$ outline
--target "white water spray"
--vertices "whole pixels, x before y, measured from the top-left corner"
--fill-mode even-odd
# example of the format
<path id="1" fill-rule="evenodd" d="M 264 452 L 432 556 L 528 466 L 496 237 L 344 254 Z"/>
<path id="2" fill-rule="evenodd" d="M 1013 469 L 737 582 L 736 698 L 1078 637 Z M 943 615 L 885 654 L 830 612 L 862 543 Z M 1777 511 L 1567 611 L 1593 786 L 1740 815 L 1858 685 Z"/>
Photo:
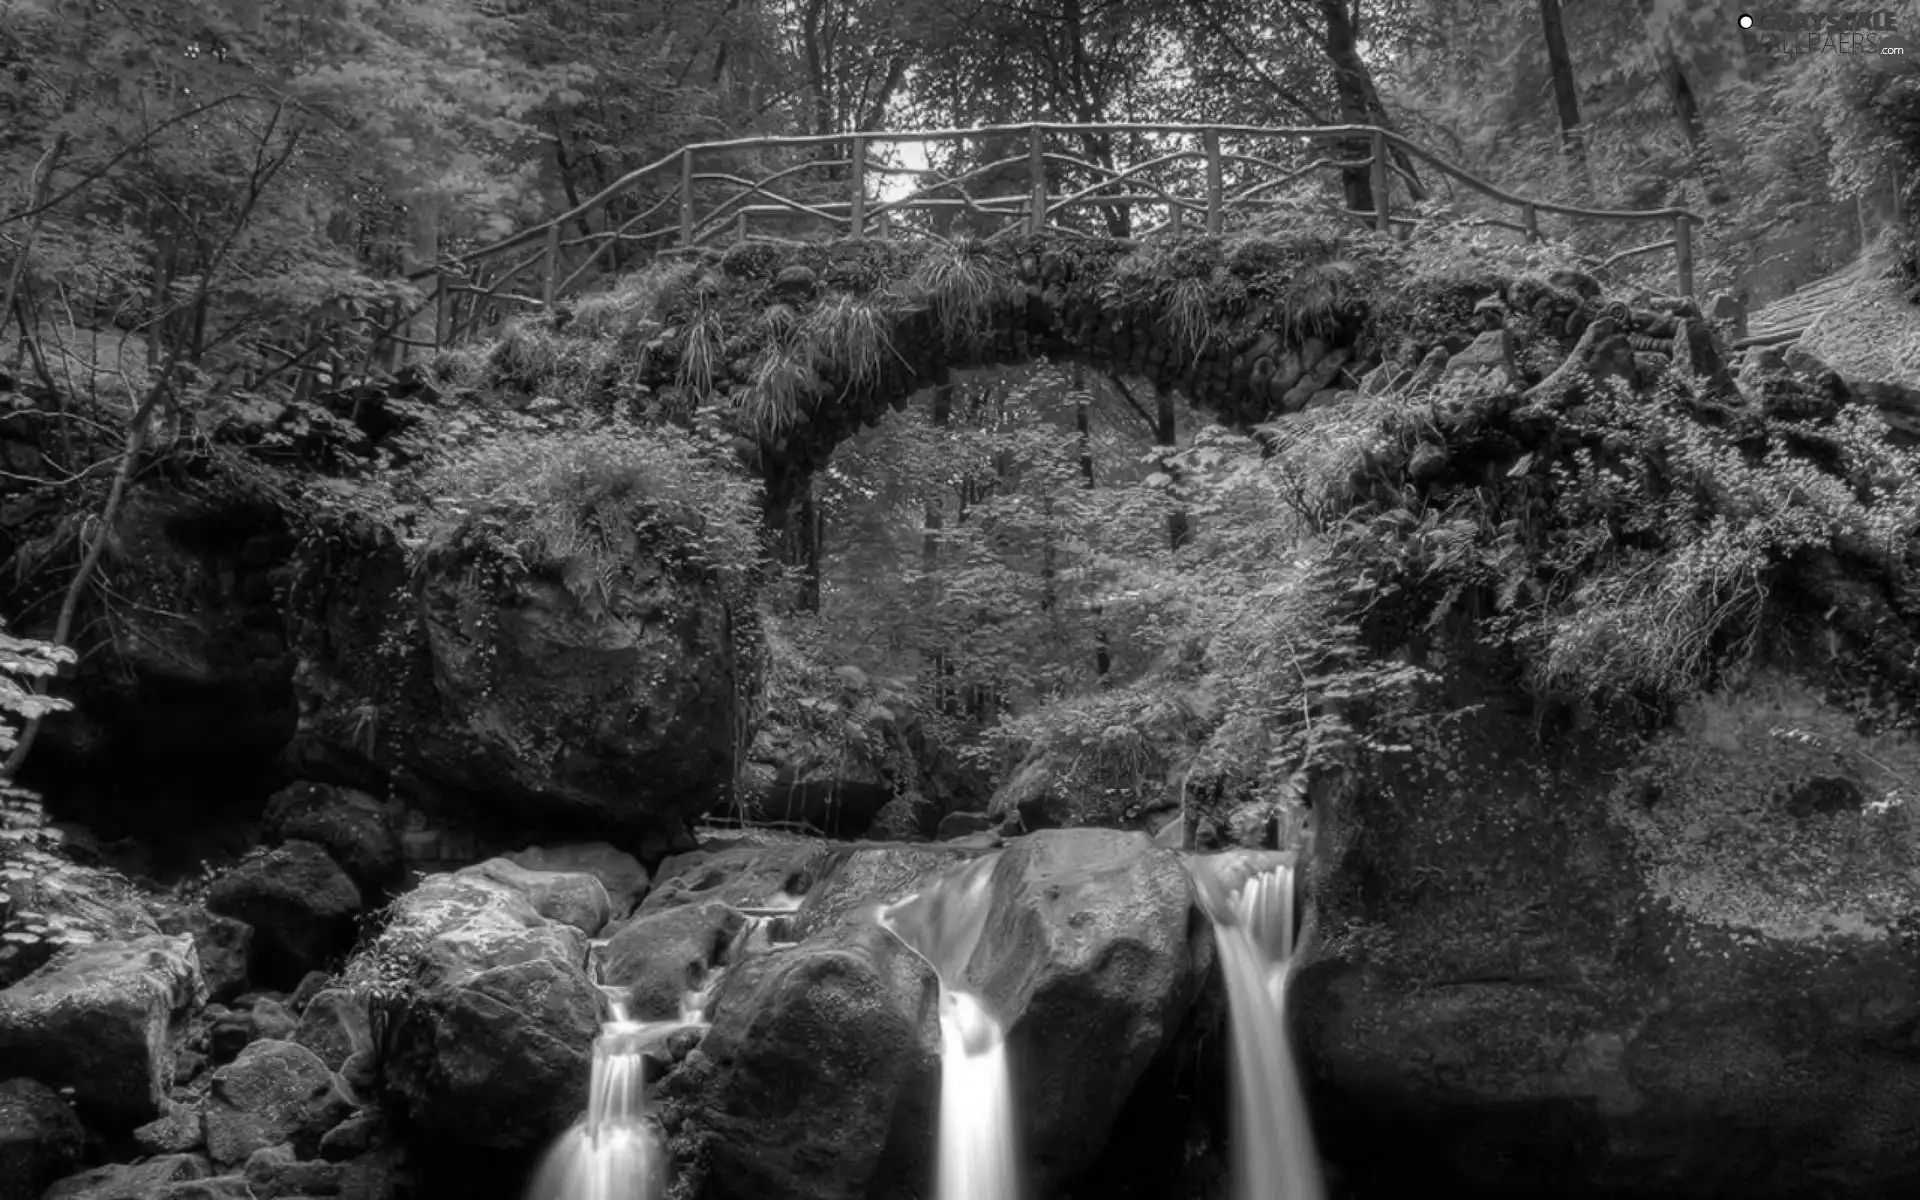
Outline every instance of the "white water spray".
<path id="1" fill-rule="evenodd" d="M 613 1016 L 594 1043 L 588 1111 L 583 1119 L 565 1133 L 548 1153 L 528 1193 L 528 1200 L 659 1200 L 666 1187 L 666 1156 L 657 1131 L 646 1118 L 645 1051 L 691 1021 L 639 1022 L 626 1019 L 623 1003 L 615 998 Z"/>
<path id="2" fill-rule="evenodd" d="M 1012 1091 L 1004 1029 L 967 984 L 966 970 L 990 912 L 990 877 L 997 855 L 973 860 L 958 873 L 880 911 L 879 923 L 932 968 L 939 985 L 942 1064 L 938 1141 L 937 1200 L 1018 1200 L 1020 1193 Z"/>
<path id="3" fill-rule="evenodd" d="M 1294 864 L 1290 858 L 1262 861 L 1237 854 L 1187 859 L 1200 903 L 1213 923 L 1228 995 L 1233 1052 L 1236 1197 L 1240 1200 L 1323 1200 L 1325 1193 L 1304 1098 L 1287 1030 L 1285 996 L 1294 949 Z"/>
<path id="4" fill-rule="evenodd" d="M 701 987 L 682 995 L 679 1020 L 642 1022 L 629 1019 L 624 988 L 603 986 L 611 1012 L 593 1046 L 588 1110 L 583 1118 L 559 1138 L 544 1159 L 527 1193 L 527 1200 L 661 1200 L 667 1185 L 667 1152 L 656 1127 L 649 1119 L 646 1077 L 646 1053 L 678 1031 L 706 1026 L 709 1008 L 725 968 L 710 973 Z M 780 896 L 767 910 L 752 910 L 728 952 L 726 962 L 771 945 L 773 919 L 796 909 L 799 900 Z M 598 958 L 606 943 L 604 938 L 591 944 L 589 966 L 599 979 Z"/>

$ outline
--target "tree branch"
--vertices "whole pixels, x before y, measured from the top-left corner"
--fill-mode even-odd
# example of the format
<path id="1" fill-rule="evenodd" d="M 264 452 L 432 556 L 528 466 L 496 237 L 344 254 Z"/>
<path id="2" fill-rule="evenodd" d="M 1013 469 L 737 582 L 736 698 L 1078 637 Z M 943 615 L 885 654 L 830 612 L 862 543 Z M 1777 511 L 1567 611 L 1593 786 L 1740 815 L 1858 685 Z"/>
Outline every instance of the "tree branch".
<path id="1" fill-rule="evenodd" d="M 100 514 L 98 527 L 67 589 L 50 639 L 57 645 L 66 645 L 86 587 L 102 556 L 145 445 L 155 411 L 171 391 L 171 379 L 180 362 L 182 346 L 171 347 L 146 394 L 130 418 L 121 459 Z M 261 136 L 245 199 L 235 219 L 198 282 L 193 304 L 203 303 L 217 273 L 273 177 L 292 158 L 299 140 L 298 130 L 288 136 L 282 154 L 270 159 L 265 155 L 286 106 L 278 105 Z M 28 720 L 16 745 L 0 769 L 0 780 L 15 780 L 36 739 L 42 719 L 37 717 Z"/>

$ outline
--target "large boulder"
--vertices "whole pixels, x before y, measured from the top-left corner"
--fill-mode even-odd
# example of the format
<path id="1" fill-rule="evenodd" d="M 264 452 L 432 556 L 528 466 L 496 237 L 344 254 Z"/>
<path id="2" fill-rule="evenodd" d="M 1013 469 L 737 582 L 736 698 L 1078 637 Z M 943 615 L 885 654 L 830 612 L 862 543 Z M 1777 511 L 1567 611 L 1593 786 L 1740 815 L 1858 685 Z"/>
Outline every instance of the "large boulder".
<path id="1" fill-rule="evenodd" d="M 1650 741 L 1577 731 L 1540 744 L 1524 700 L 1455 671 L 1443 707 L 1470 699 L 1493 707 L 1387 763 L 1321 805 L 1312 890 L 1318 912 L 1293 980 L 1292 1010 L 1330 1153 L 1377 1191 L 1406 1187 L 1523 1197 L 1551 1178 L 1556 1196 L 1898 1197 L 1920 1188 L 1920 1140 L 1910 1118 L 1920 1104 L 1920 971 L 1915 970 L 1914 913 L 1920 910 L 1920 825 L 1900 789 L 1920 775 L 1920 744 L 1904 733 L 1865 733 L 1855 714 L 1827 703 L 1821 686 L 1764 670 L 1738 689 L 1701 698 Z"/>
<path id="2" fill-rule="evenodd" d="M 705 847 L 666 858 L 659 864 L 654 887 L 635 911 L 641 916 L 684 905 L 716 901 L 740 908 L 791 907 L 812 887 L 829 855 L 820 843 L 806 838 L 761 844 L 724 842 L 716 839 Z"/>
<path id="3" fill-rule="evenodd" d="M 611 905 L 605 887 L 595 875 L 583 872 L 561 872 L 529 869 L 503 858 L 494 858 L 461 870 L 459 875 L 478 877 L 500 883 L 522 893 L 542 917 L 576 928 L 589 937 L 597 936 L 609 920 Z"/>
<path id="4" fill-rule="evenodd" d="M 710 1173 L 705 1194 L 721 1196 L 778 1196 L 792 1200 L 853 1200 L 858 1197 L 916 1194 L 930 1177 L 939 1072 L 939 1039 L 930 994 L 931 976 L 924 964 L 878 927 L 868 924 L 772 954 L 753 957 L 731 968 L 716 1000 L 710 1030 L 660 1090 L 663 1116 L 675 1135 L 679 1161 L 704 1161 Z"/>
<path id="5" fill-rule="evenodd" d="M 223 1002 L 236 996 L 245 989 L 249 977 L 253 928 L 243 921 L 210 913 L 198 904 L 181 904 L 162 913 L 158 921 L 160 932 L 176 935 L 185 934 L 192 937 L 211 1001 Z"/>
<path id="6" fill-rule="evenodd" d="M 216 1071 L 204 1113 L 207 1148 L 214 1162 L 230 1167 L 244 1164 L 254 1152 L 286 1143 L 304 1158 L 317 1154 L 321 1138 L 350 1113 L 355 1106 L 338 1079 L 312 1051 L 288 1041 L 262 1040 L 250 1044 L 233 1063 Z"/>
<path id="7" fill-rule="evenodd" d="M 685 995 L 704 986 L 714 969 L 727 965 L 729 949 L 747 921 L 739 911 L 718 901 L 675 907 L 633 918 L 614 933 L 603 949 L 601 979 L 605 984 L 626 989 L 628 1015 L 638 1020 L 671 1020 L 680 1016 Z"/>
<path id="8" fill-rule="evenodd" d="M 173 1154 L 155 1157 L 133 1165 L 113 1164 L 98 1167 L 60 1180 L 46 1191 L 42 1200 L 161 1200 L 185 1200 L 177 1189 L 194 1181 L 209 1181 L 213 1174 L 206 1159 L 192 1154 Z"/>
<path id="9" fill-rule="evenodd" d="M 1189 884 L 1178 854 L 1159 848 L 1143 833 L 1088 829 L 1041 832 L 1011 844 L 991 875 L 990 915 L 967 972 L 989 1009 L 1005 1020 L 1030 1181 L 1043 1195 L 1093 1165 L 1136 1085 L 1156 1062 L 1173 1051 L 1213 966 L 1213 945 L 1205 923 L 1196 919 Z"/>
<path id="10" fill-rule="evenodd" d="M 33 1079 L 0 1080 L 0 1200 L 37 1200 L 52 1182 L 78 1167 L 85 1142 L 82 1128 L 71 1107 L 52 1089 Z"/>
<path id="11" fill-rule="evenodd" d="M 513 566 L 500 541 L 500 521 L 481 519 L 436 533 L 417 572 L 389 530 L 356 529 L 346 561 L 306 563 L 297 687 L 303 711 L 295 755 L 338 776 L 353 763 L 398 765 L 435 790 L 515 815 L 668 839 L 718 795 L 731 778 L 744 698 L 758 690 L 759 661 L 750 651 L 753 611 L 672 543 L 636 538 L 607 595 L 581 588 L 576 565 Z"/>
<path id="12" fill-rule="evenodd" d="M 603 884 L 612 905 L 612 916 L 617 919 L 628 916 L 650 886 L 651 878 L 646 868 L 631 854 L 603 841 L 531 846 L 505 856 L 511 862 L 532 871 L 593 874 Z"/>
<path id="13" fill-rule="evenodd" d="M 157 935 L 126 942 L 69 947 L 32 975 L 0 993 L 0 1077 L 27 1076 L 57 1088 L 69 1088 L 82 1117 L 115 1128 L 135 1126 L 157 1117 L 173 1083 L 174 1057 L 191 1012 L 205 1000 L 205 990 L 191 938 Z"/>
<path id="14" fill-rule="evenodd" d="M 375 1049 L 368 1003 L 364 997 L 344 988 L 329 988 L 315 996 L 304 1008 L 292 1040 L 314 1052 L 329 1069 L 340 1072 L 354 1055 Z"/>
<path id="15" fill-rule="evenodd" d="M 518 1150 L 544 1143 L 576 1118 L 584 1104 L 591 1045 L 605 1014 L 605 1000 L 585 972 L 587 938 L 577 927 L 545 919 L 523 892 L 486 876 L 436 875 L 395 903 L 392 923 L 349 967 L 349 979 L 365 972 L 408 981 L 390 1015 L 383 1043 L 385 1083 L 418 1128 L 433 1136 L 491 1149 Z"/>
<path id="16" fill-rule="evenodd" d="M 263 984 L 291 989 L 311 970 L 324 967 L 352 945 L 356 919 L 364 906 L 361 890 L 321 846 L 306 841 L 294 840 L 246 860 L 215 882 L 207 899 L 207 911 L 242 921 L 254 928 L 252 975 Z"/>
<path id="17" fill-rule="evenodd" d="M 269 841 L 301 840 L 321 846 L 367 894 L 379 895 L 398 885 L 403 875 L 404 861 L 400 836 L 389 810 L 371 795 L 353 789 L 300 780 L 271 796 L 262 819 L 262 836 Z"/>
<path id="18" fill-rule="evenodd" d="M 155 839 L 253 814 L 271 781 L 276 757 L 295 728 L 292 669 L 276 575 L 297 540 L 278 507 L 259 498 L 260 490 L 216 478 L 166 479 L 154 473 L 131 485 L 108 538 L 103 566 L 122 596 L 139 600 L 106 610 L 90 600 L 80 613 L 112 637 L 110 652 L 87 657 L 63 692 L 75 701 L 75 711 L 45 725 L 20 781 L 44 794 L 59 817 L 88 824 L 105 838 Z M 36 566 L 28 553 L 12 561 L 35 572 L 0 582 L 0 612 L 41 614 L 12 633 L 48 637 L 53 613 L 27 602 L 51 581 L 52 561 Z M 10 547 L 30 546 L 42 530 L 11 526 Z M 60 505 L 48 505 L 43 522 L 61 519 Z"/>

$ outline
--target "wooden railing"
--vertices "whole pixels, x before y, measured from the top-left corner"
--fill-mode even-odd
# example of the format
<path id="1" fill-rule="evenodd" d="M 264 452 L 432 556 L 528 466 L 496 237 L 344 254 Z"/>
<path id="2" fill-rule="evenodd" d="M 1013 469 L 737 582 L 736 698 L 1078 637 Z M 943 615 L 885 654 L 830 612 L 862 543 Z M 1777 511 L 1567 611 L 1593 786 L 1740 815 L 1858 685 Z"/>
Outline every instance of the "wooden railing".
<path id="1" fill-rule="evenodd" d="M 1617 210 L 1578 207 L 1512 194 L 1390 131 L 1370 126 L 1270 127 L 1236 125 L 1034 123 L 1025 125 L 821 136 L 759 137 L 690 145 L 638 169 L 552 219 L 503 239 L 449 256 L 408 278 L 425 286 L 426 301 L 374 324 L 374 341 L 440 347 L 492 328 L 518 310 L 548 308 L 609 272 L 657 255 L 771 232 L 855 238 L 964 233 L 990 238 L 1045 231 L 1143 238 L 1194 229 L 1217 235 L 1242 216 L 1300 204 L 1273 194 L 1317 171 L 1368 171 L 1372 211 L 1335 210 L 1385 232 L 1417 225 L 1409 204 L 1393 200 L 1420 186 L 1402 163 L 1418 163 L 1512 210 L 1513 219 L 1479 218 L 1539 240 L 1543 213 L 1587 221 L 1659 225 L 1669 236 L 1616 254 L 1603 265 L 1673 250 L 1678 294 L 1694 293 L 1691 226 L 1701 218 L 1683 209 Z M 909 143 L 971 146 L 980 163 L 952 173 L 885 162 L 874 150 Z M 1151 154 L 1131 166 L 1109 166 L 1071 148 L 1099 140 L 1149 147 Z M 888 198 L 875 184 L 890 177 L 913 180 L 907 191 Z M 434 313 L 430 342 L 401 332 L 424 321 L 429 305 Z M 1324 142 L 1354 157 L 1314 156 Z"/>

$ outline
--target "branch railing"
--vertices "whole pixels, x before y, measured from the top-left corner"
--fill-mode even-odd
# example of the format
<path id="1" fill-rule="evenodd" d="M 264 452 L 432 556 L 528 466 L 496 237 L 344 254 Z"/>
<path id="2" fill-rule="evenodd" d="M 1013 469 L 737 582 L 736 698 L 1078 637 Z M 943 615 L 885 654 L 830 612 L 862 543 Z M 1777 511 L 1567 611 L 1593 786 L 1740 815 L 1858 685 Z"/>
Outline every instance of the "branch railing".
<path id="1" fill-rule="evenodd" d="M 1395 211 L 1394 188 L 1417 195 L 1418 183 L 1398 160 L 1420 164 L 1511 211 L 1515 219 L 1481 219 L 1539 241 L 1543 214 L 1579 221 L 1661 225 L 1667 237 L 1615 254 L 1606 265 L 1671 250 L 1678 294 L 1694 294 L 1692 228 L 1701 218 L 1685 209 L 1623 210 L 1574 206 L 1510 193 L 1387 129 L 1361 125 L 1298 127 L 1134 123 L 1070 124 L 1044 122 L 982 128 L 746 138 L 689 145 L 638 169 L 542 224 L 447 258 L 406 278 L 425 287 L 433 314 L 431 344 L 440 348 L 494 327 L 517 311 L 548 309 L 609 273 L 655 256 L 755 236 L 802 233 L 855 239 L 963 233 L 990 239 L 1046 231 L 1139 239 L 1191 231 L 1217 235 L 1241 217 L 1300 205 L 1274 194 L 1318 172 L 1366 173 L 1371 210 L 1332 209 L 1387 233 L 1418 224 L 1405 203 Z M 907 167 L 875 152 L 916 143 L 970 149 L 960 168 Z M 1083 149 L 1100 138 L 1144 148 L 1145 158 L 1128 166 L 1111 165 Z M 383 334 L 397 340 L 423 310 L 391 321 Z M 1345 157 L 1311 156 L 1327 142 Z M 877 186 L 904 177 L 905 190 Z"/>

